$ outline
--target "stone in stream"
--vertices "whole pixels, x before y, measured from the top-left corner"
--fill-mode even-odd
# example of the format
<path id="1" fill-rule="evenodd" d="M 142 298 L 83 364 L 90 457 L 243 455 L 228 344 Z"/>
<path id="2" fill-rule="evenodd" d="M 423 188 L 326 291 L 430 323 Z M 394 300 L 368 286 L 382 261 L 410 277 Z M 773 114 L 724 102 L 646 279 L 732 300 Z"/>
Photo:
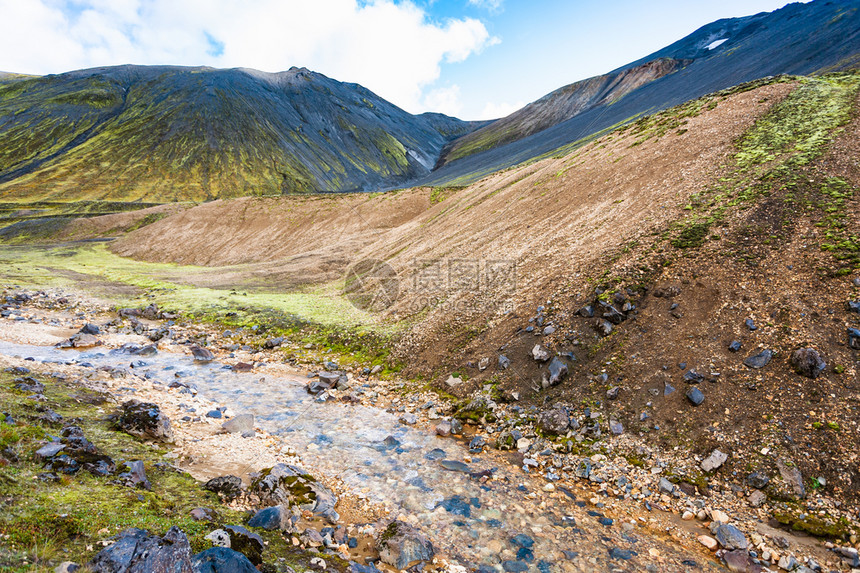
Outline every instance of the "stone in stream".
<path id="1" fill-rule="evenodd" d="M 687 391 L 686 396 L 693 406 L 697 406 L 701 405 L 704 401 L 705 397 L 701 390 L 695 387 L 692 387 Z"/>
<path id="2" fill-rule="evenodd" d="M 428 562 L 432 559 L 435 552 L 431 542 L 421 533 L 403 521 L 395 520 L 382 532 L 377 540 L 376 545 L 381 560 L 399 570 L 403 570 L 421 562 Z"/>
<path id="3" fill-rule="evenodd" d="M 728 458 L 728 455 L 716 449 L 701 463 L 702 470 L 706 472 L 712 472 L 722 466 Z"/>
<path id="4" fill-rule="evenodd" d="M 230 535 L 230 548 L 241 553 L 251 561 L 254 565 L 258 565 L 262 564 L 262 553 L 265 546 L 261 537 L 255 533 L 251 532 L 242 526 L 228 525 L 223 528 Z"/>
<path id="5" fill-rule="evenodd" d="M 471 504 L 460 496 L 455 495 L 440 502 L 435 507 L 441 507 L 449 513 L 467 518 L 471 517 Z"/>
<path id="6" fill-rule="evenodd" d="M 565 379 L 568 374 L 568 367 L 566 363 L 557 357 L 554 356 L 548 367 L 549 377 L 545 379 L 544 387 L 555 386 L 561 383 Z"/>
<path id="7" fill-rule="evenodd" d="M 280 463 L 270 468 L 262 471 L 260 475 L 253 480 L 249 489 L 250 493 L 256 495 L 264 505 L 273 505 L 296 506 L 327 518 L 331 522 L 335 522 L 340 518 L 334 508 L 338 499 L 334 494 L 303 469 L 297 466 Z"/>
<path id="8" fill-rule="evenodd" d="M 451 471 L 455 471 L 464 473 L 468 473 L 471 471 L 468 465 L 460 461 L 454 460 L 441 460 L 440 465 L 445 469 Z"/>
<path id="9" fill-rule="evenodd" d="M 202 362 L 209 362 L 215 359 L 215 355 L 209 350 L 201 347 L 197 345 L 193 345 L 190 349 L 195 361 Z"/>
<path id="10" fill-rule="evenodd" d="M 117 422 L 120 428 L 130 434 L 142 438 L 147 438 L 169 442 L 173 442 L 173 433 L 169 419 L 160 410 L 157 404 L 140 402 L 135 398 L 123 403 Z"/>
<path id="11" fill-rule="evenodd" d="M 815 348 L 800 348 L 793 353 L 790 361 L 792 366 L 797 373 L 803 376 L 813 379 L 817 378 L 826 368 L 826 363 Z"/>
<path id="12" fill-rule="evenodd" d="M 213 547 L 193 556 L 192 561 L 192 566 L 194 573 L 259 573 L 257 569 L 251 561 L 241 553 L 225 547 Z"/>
<path id="13" fill-rule="evenodd" d="M 436 448 L 426 453 L 424 456 L 425 459 L 433 461 L 446 457 L 446 453 L 443 449 Z"/>
<path id="14" fill-rule="evenodd" d="M 773 357 L 773 352 L 766 348 L 759 353 L 744 360 L 744 365 L 750 368 L 757 369 L 763 368 L 769 364 Z"/>
<path id="15" fill-rule="evenodd" d="M 115 542 L 95 555 L 88 565 L 92 573 L 192 573 L 191 550 L 187 537 L 178 527 L 174 526 L 167 531 L 163 538 L 143 530 L 134 528 L 126 530 L 114 537 Z"/>
<path id="16" fill-rule="evenodd" d="M 222 424 L 222 429 L 229 433 L 238 433 L 243 434 L 249 431 L 253 431 L 255 419 L 253 414 L 241 414 L 227 421 Z"/>

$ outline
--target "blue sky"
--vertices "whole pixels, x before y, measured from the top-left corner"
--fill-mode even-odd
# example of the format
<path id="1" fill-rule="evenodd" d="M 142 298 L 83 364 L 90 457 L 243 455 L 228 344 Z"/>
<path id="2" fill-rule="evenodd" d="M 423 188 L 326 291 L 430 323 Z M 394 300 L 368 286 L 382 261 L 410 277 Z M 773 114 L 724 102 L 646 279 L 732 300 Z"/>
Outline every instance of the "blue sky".
<path id="1" fill-rule="evenodd" d="M 74 69 L 127 63 L 248 67 L 274 72 L 301 65 L 343 81 L 358 82 L 411 112 L 439 111 L 467 119 L 500 117 L 568 83 L 610 71 L 664 47 L 711 21 L 777 9 L 788 3 L 783 0 L 653 0 L 648 2 L 625 0 L 325 0 L 0 0 L 0 19 L 5 25 L 0 40 L 0 70 L 35 74 L 58 73 Z"/>

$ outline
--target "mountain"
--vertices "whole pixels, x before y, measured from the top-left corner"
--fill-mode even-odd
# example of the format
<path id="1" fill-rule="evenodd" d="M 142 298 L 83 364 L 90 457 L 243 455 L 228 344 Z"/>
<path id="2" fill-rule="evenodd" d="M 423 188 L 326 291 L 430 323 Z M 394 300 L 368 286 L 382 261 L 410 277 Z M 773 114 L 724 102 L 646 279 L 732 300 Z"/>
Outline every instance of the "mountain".
<path id="1" fill-rule="evenodd" d="M 807 4 L 794 3 L 774 12 L 713 22 L 665 48 L 607 74 L 572 84 L 555 91 L 509 116 L 462 137 L 446 147 L 434 172 L 422 180 L 423 184 L 467 183 L 491 172 L 545 155 L 576 142 L 581 142 L 609 127 L 751 80 L 779 74 L 806 75 L 855 67 L 860 63 L 860 4 L 855 0 L 816 0 Z"/>
<path id="2" fill-rule="evenodd" d="M 438 114 L 411 115 L 359 85 L 340 82 L 298 67 L 275 75 L 247 69 L 121 66 L 92 69 L 42 77 L 0 76 L 0 195 L 3 199 L 54 200 L 175 201 L 249 195 L 339 191 L 364 191 L 395 186 L 429 173 L 445 143 L 479 125 Z"/>

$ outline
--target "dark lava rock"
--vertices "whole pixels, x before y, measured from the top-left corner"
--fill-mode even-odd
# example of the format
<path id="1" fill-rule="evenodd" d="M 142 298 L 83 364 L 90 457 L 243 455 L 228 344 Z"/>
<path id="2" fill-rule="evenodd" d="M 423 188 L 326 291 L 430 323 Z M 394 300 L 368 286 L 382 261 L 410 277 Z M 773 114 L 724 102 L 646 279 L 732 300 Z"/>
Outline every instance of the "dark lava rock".
<path id="1" fill-rule="evenodd" d="M 469 448 L 470 452 L 475 453 L 480 453 L 487 444 L 487 440 L 483 436 L 477 435 L 472 438 L 469 444 Z"/>
<path id="2" fill-rule="evenodd" d="M 759 472 L 755 472 L 750 474 L 746 477 L 746 483 L 751 487 L 757 489 L 764 489 L 768 484 L 770 480 L 766 474 Z"/>
<path id="3" fill-rule="evenodd" d="M 695 387 L 692 387 L 687 391 L 686 396 L 693 406 L 697 406 L 701 405 L 704 401 L 705 397 L 701 390 Z"/>
<path id="4" fill-rule="evenodd" d="M 321 379 L 313 379 L 308 382 L 306 386 L 307 392 L 313 395 L 316 395 L 330 389 L 332 385 L 325 382 Z"/>
<path id="5" fill-rule="evenodd" d="M 610 558 L 614 559 L 623 560 L 629 560 L 638 554 L 634 551 L 630 550 L 626 550 L 616 547 L 614 547 L 609 550 L 609 554 Z"/>
<path id="6" fill-rule="evenodd" d="M 782 459 L 778 459 L 776 464 L 782 478 L 790 489 L 792 494 L 799 499 L 805 498 L 806 493 L 802 474 L 799 469 L 795 464 L 786 461 Z"/>
<path id="7" fill-rule="evenodd" d="M 746 327 L 751 331 L 756 331 L 758 328 L 755 324 L 753 320 L 750 318 L 746 318 L 745 323 Z"/>
<path id="8" fill-rule="evenodd" d="M 371 565 L 362 565 L 354 561 L 350 561 L 347 569 L 347 573 L 381 573 L 375 566 Z"/>
<path id="9" fill-rule="evenodd" d="M 327 488 L 318 482 L 303 469 L 297 466 L 280 463 L 269 469 L 263 471 L 260 476 L 253 480 L 250 487 L 250 492 L 258 496 L 264 505 L 279 505 L 290 506 L 294 505 L 325 517 L 331 522 L 335 522 L 340 518 L 334 508 L 337 501 L 336 496 Z"/>
<path id="10" fill-rule="evenodd" d="M 722 547 L 730 550 L 739 549 L 746 549 L 748 546 L 748 541 L 742 532 L 734 526 L 723 523 L 719 523 L 711 529 L 715 538 Z"/>
<path id="11" fill-rule="evenodd" d="M 265 545 L 261 537 L 243 527 L 234 525 L 228 525 L 223 528 L 230 536 L 230 545 L 232 549 L 241 553 L 254 565 L 260 565 L 262 562 L 262 555 Z"/>
<path id="12" fill-rule="evenodd" d="M 427 562 L 431 560 L 435 552 L 431 542 L 421 533 L 403 521 L 395 520 L 384 530 L 377 540 L 376 547 L 382 561 L 400 570 L 406 569 L 411 566 L 420 562 Z"/>
<path id="13" fill-rule="evenodd" d="M 538 426 L 544 433 L 552 435 L 561 435 L 567 432 L 569 425 L 569 416 L 567 412 L 560 408 L 553 408 L 553 409 L 542 412 L 538 419 Z"/>
<path id="14" fill-rule="evenodd" d="M 203 362 L 207 362 L 211 361 L 215 359 L 215 355 L 209 350 L 196 345 L 190 348 L 195 361 Z"/>
<path id="15" fill-rule="evenodd" d="M 96 325 L 91 323 L 87 323 L 78 331 L 81 333 L 90 335 L 94 336 L 98 336 L 100 333 L 100 328 Z"/>
<path id="16" fill-rule="evenodd" d="M 34 394 L 43 394 L 45 389 L 43 384 L 34 378 L 28 376 L 25 378 L 18 378 L 14 380 L 15 384 L 15 388 L 23 392 Z"/>
<path id="17" fill-rule="evenodd" d="M 465 499 L 460 496 L 455 495 L 438 503 L 436 507 L 442 507 L 449 513 L 466 517 L 471 517 L 471 505 L 468 500 Z"/>
<path id="18" fill-rule="evenodd" d="M 215 409 L 207 412 L 206 415 L 207 417 L 215 419 L 219 419 L 222 418 L 222 411 L 219 409 Z"/>
<path id="19" fill-rule="evenodd" d="M 685 373 L 683 378 L 685 382 L 693 384 L 697 384 L 701 382 L 705 379 L 703 375 L 699 373 L 692 369 Z"/>
<path id="20" fill-rule="evenodd" d="M 608 321 L 614 325 L 619 325 L 626 319 L 625 315 L 613 306 L 609 305 L 604 307 L 605 311 L 602 315 L 603 318 Z"/>
<path id="21" fill-rule="evenodd" d="M 290 515 L 283 506 L 272 506 L 258 511 L 248 522 L 249 527 L 259 527 L 268 530 L 275 530 L 282 529 L 289 520 Z"/>
<path id="22" fill-rule="evenodd" d="M 276 337 L 265 340 L 264 347 L 267 349 L 273 349 L 282 345 L 285 341 L 284 337 Z"/>
<path id="23" fill-rule="evenodd" d="M 509 358 L 504 355 L 499 355 L 498 360 L 498 364 L 500 369 L 504 370 L 508 368 L 510 366 L 511 362 Z"/>
<path id="24" fill-rule="evenodd" d="M 734 353 L 740 351 L 742 344 L 739 340 L 735 340 L 729 345 L 728 349 Z"/>
<path id="25" fill-rule="evenodd" d="M 790 360 L 791 364 L 797 373 L 803 376 L 814 379 L 826 369 L 826 363 L 815 348 L 800 348 L 793 353 Z"/>
<path id="26" fill-rule="evenodd" d="M 620 389 L 618 386 L 614 386 L 607 390 L 606 394 L 607 400 L 608 400 L 612 401 L 617 399 L 620 391 Z"/>
<path id="27" fill-rule="evenodd" d="M 746 550 L 735 550 L 723 553 L 722 558 L 727 568 L 734 573 L 762 573 L 764 570 L 761 565 L 757 564 L 752 558 Z"/>
<path id="28" fill-rule="evenodd" d="M 244 555 L 232 549 L 221 547 L 213 547 L 193 556 L 192 561 L 192 566 L 194 573 L 259 573 L 257 569 L 251 561 Z"/>
<path id="29" fill-rule="evenodd" d="M 193 573 L 191 558 L 191 549 L 187 538 L 181 530 L 174 526 L 162 538 L 140 529 L 128 529 L 114 537 L 115 542 L 98 553 L 88 564 L 93 573 Z"/>
<path id="30" fill-rule="evenodd" d="M 579 309 L 578 313 L 581 317 L 588 318 L 594 318 L 594 307 L 590 305 L 585 306 Z"/>
<path id="31" fill-rule="evenodd" d="M 548 367 L 549 375 L 548 382 L 549 386 L 555 386 L 561 383 L 568 374 L 568 368 L 565 362 L 554 356 Z"/>
<path id="32" fill-rule="evenodd" d="M 151 491 L 152 487 L 146 475 L 143 461 L 137 460 L 139 461 L 125 462 L 125 465 L 128 470 L 117 477 L 124 480 L 125 484 L 130 487 L 146 489 L 146 490 Z"/>
<path id="33" fill-rule="evenodd" d="M 530 536 L 523 534 L 517 534 L 511 539 L 511 543 L 518 547 L 525 548 L 529 549 L 533 547 L 534 541 Z"/>
<path id="34" fill-rule="evenodd" d="M 142 438 L 149 438 L 169 442 L 173 442 L 173 433 L 169 419 L 162 413 L 157 405 L 152 403 L 145 403 L 133 399 L 124 403 L 117 421 L 120 428 L 130 434 Z"/>
<path id="35" fill-rule="evenodd" d="M 233 475 L 227 475 L 210 479 L 203 486 L 204 489 L 223 495 L 228 499 L 233 499 L 239 496 L 242 491 L 242 479 Z"/>
<path id="36" fill-rule="evenodd" d="M 860 350 L 860 329 L 850 328 L 847 329 L 848 341 L 849 347 L 856 350 Z"/>
<path id="37" fill-rule="evenodd" d="M 851 312 L 860 314 L 860 300 L 856 301 L 848 301 L 846 306 L 848 311 Z"/>
<path id="38" fill-rule="evenodd" d="M 773 357 L 773 351 L 766 349 L 761 352 L 744 360 L 744 365 L 750 368 L 759 369 L 767 366 Z"/>

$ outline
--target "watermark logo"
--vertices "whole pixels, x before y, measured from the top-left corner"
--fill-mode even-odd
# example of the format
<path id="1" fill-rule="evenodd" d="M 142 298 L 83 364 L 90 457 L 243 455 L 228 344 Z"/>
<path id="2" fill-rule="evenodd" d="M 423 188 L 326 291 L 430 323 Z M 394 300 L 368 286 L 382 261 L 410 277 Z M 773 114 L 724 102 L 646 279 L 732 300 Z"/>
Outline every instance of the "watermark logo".
<path id="1" fill-rule="evenodd" d="M 392 306 L 396 301 L 400 293 L 400 283 L 396 271 L 386 262 L 375 259 L 364 259 L 352 265 L 347 271 L 344 280 L 343 294 L 356 308 L 369 312 L 381 312 Z"/>

